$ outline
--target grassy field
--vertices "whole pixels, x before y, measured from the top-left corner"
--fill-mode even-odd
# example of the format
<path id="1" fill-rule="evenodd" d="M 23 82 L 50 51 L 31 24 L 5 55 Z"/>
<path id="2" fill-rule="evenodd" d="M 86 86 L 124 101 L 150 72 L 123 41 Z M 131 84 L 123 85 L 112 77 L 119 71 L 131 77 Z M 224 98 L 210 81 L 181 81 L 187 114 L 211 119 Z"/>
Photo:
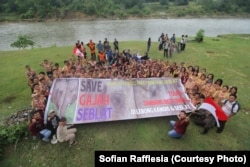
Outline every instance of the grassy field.
<path id="1" fill-rule="evenodd" d="M 15 145 L 11 145 L 6 149 L 5 158 L 0 164 L 0 166 L 6 166 L 10 167 L 19 166 L 25 167 L 48 166 L 56 167 L 67 166 L 81 166 L 90 167 L 94 166 L 94 151 L 97 150 L 250 150 L 249 130 L 249 114 L 250 105 L 248 95 L 250 94 L 249 79 L 250 74 L 249 55 L 250 50 L 249 45 L 250 35 L 227 35 L 214 38 L 205 38 L 204 43 L 188 43 L 185 51 L 174 55 L 170 61 L 185 62 L 189 65 L 198 65 L 202 68 L 206 68 L 209 73 L 215 73 L 215 79 L 220 78 L 224 80 L 223 84 L 238 86 L 238 99 L 241 104 L 242 110 L 234 117 L 229 120 L 222 135 L 215 133 L 216 129 L 212 129 L 207 135 L 199 135 L 202 128 L 191 123 L 185 136 L 180 140 L 171 139 L 166 135 L 170 127 L 168 123 L 170 119 L 176 119 L 174 116 L 136 120 L 109 122 L 101 123 L 82 124 L 76 126 L 78 130 L 77 135 L 78 144 L 70 149 L 67 143 L 54 145 L 38 141 L 33 141 L 30 137 L 22 139 Z M 43 71 L 39 64 L 45 59 L 58 63 L 62 66 L 65 59 L 70 58 L 72 50 L 72 46 L 68 47 L 54 47 L 4 52 L 0 52 L 1 59 L 0 64 L 1 69 L 0 72 L 0 105 L 1 111 L 0 120 L 14 112 L 29 106 L 31 101 L 30 90 L 27 85 L 24 66 L 28 64 L 38 72 Z M 125 49 L 129 48 L 133 52 L 139 52 L 143 54 L 146 48 L 146 41 L 132 41 L 128 42 L 120 42 L 120 48 Z M 151 59 L 163 59 L 163 53 L 157 50 L 158 44 L 153 42 L 150 53 Z"/>

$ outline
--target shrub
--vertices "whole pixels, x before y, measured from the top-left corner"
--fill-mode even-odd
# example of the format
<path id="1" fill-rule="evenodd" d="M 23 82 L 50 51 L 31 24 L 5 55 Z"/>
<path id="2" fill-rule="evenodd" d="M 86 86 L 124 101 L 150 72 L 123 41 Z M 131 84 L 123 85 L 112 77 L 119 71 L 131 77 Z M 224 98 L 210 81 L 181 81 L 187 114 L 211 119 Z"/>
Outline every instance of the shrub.
<path id="1" fill-rule="evenodd" d="M 34 41 L 33 43 L 32 38 L 25 35 L 19 35 L 17 40 L 10 45 L 11 47 L 15 47 L 20 49 L 21 48 L 23 49 L 29 46 L 33 47 L 34 45 Z"/>
<path id="2" fill-rule="evenodd" d="M 202 29 L 200 29 L 196 34 L 195 41 L 200 42 L 198 43 L 203 42 L 204 36 L 205 31 Z"/>
<path id="3" fill-rule="evenodd" d="M 28 127 L 27 123 L 20 123 L 20 124 L 8 126 L 4 126 L 0 125 L 0 159 L 4 157 L 3 156 L 4 148 L 9 144 L 15 143 L 16 142 L 23 136 L 28 134 Z"/>

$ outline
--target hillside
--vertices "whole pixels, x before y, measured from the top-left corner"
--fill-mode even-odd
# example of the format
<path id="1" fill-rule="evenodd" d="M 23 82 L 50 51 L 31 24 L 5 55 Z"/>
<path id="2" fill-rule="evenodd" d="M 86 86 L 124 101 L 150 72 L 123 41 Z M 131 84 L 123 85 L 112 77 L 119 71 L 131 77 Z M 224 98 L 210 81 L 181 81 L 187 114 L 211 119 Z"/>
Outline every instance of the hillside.
<path id="1" fill-rule="evenodd" d="M 0 21 L 38 21 L 53 20 L 53 21 L 65 19 L 83 19 L 87 20 L 94 19 L 120 19 L 143 18 L 165 18 L 188 17 L 249 17 L 250 13 L 250 0 L 240 1 L 227 1 L 225 4 L 223 0 L 218 0 L 214 1 L 210 0 L 201 0 L 197 1 L 191 0 L 141 0 L 137 1 L 129 0 L 120 1 L 116 0 L 87 0 L 63 1 L 59 0 L 55 1 L 49 0 L 43 1 L 31 0 L 26 2 L 20 1 L 16 1 L 16 2 L 4 0 L 0 5 Z"/>

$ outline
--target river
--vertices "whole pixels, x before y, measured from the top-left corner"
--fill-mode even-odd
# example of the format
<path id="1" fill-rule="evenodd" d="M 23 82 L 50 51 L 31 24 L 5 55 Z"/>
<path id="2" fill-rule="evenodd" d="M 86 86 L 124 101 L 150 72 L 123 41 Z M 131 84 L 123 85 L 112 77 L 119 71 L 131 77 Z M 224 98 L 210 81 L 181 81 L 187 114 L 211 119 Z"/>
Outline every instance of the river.
<path id="1" fill-rule="evenodd" d="M 30 35 L 35 43 L 35 47 L 66 46 L 74 45 L 77 40 L 81 40 L 85 43 L 92 39 L 94 42 L 103 41 L 106 36 L 109 41 L 113 41 L 115 37 L 119 41 L 146 40 L 151 36 L 152 41 L 156 41 L 162 32 L 171 36 L 174 32 L 178 38 L 183 34 L 194 37 L 199 29 L 205 29 L 205 36 L 214 37 L 221 34 L 250 34 L 250 19 L 244 18 L 221 19 L 208 18 L 204 19 L 156 19 L 134 20 L 106 20 L 84 21 L 68 21 L 46 22 L 32 22 L 10 23 L 0 23 L 0 51 L 14 50 L 16 48 L 11 48 L 10 44 L 16 40 L 18 35 Z"/>

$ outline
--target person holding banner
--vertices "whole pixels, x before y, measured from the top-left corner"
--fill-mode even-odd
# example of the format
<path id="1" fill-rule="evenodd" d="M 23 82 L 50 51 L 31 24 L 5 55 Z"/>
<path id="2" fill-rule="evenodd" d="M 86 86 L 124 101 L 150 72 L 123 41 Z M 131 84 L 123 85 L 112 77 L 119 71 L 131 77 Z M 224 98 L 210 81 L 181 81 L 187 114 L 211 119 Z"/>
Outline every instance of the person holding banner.
<path id="1" fill-rule="evenodd" d="M 168 132 L 168 134 L 170 137 L 179 139 L 184 135 L 189 124 L 189 118 L 184 110 L 180 111 L 179 115 L 177 115 L 178 119 L 179 120 L 175 121 L 171 120 L 170 123 L 170 125 L 174 128 Z"/>

